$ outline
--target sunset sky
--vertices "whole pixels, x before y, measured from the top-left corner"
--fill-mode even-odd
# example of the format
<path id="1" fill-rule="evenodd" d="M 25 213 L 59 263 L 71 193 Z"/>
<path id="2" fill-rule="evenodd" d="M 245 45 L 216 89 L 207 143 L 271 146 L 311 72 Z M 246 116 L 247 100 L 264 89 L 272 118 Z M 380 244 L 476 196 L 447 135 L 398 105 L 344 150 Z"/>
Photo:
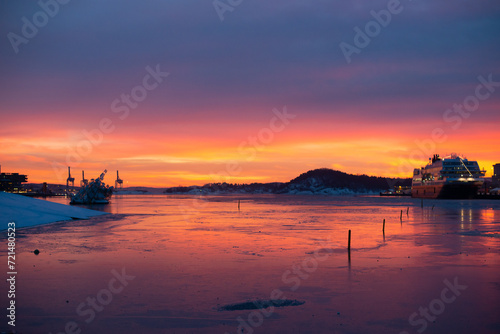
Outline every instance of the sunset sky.
<path id="1" fill-rule="evenodd" d="M 475 161 L 491 175 L 492 165 L 500 160 L 500 6 L 496 0 L 469 0 L 357 1 L 319 1 L 303 0 L 243 1 L 235 6 L 226 0 L 108 1 L 70 1 L 63 5 L 53 0 L 0 2 L 0 164 L 3 172 L 27 173 L 30 182 L 65 183 L 68 164 L 79 183 L 82 168 L 91 179 L 105 169 L 112 173 L 105 181 L 113 184 L 117 168 L 126 186 L 155 186 L 200 185 L 210 182 L 226 181 L 236 183 L 287 181 L 310 169 L 326 167 L 354 174 L 411 177 L 413 167 L 421 167 L 433 154 L 460 153 Z M 341 43 L 356 48 L 347 58 Z M 361 30 L 369 42 L 357 34 Z"/>

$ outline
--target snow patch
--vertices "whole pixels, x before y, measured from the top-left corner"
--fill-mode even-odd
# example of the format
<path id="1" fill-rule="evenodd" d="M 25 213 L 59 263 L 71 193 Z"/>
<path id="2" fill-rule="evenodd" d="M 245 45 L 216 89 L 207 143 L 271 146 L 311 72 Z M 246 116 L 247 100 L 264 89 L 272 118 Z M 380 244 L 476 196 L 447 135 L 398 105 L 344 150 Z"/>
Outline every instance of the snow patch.
<path id="1" fill-rule="evenodd" d="M 0 230 L 6 230 L 8 222 L 16 222 L 16 228 L 29 227 L 44 224 L 75 219 L 87 219 L 91 217 L 109 213 L 60 204 L 10 193 L 0 192 Z"/>

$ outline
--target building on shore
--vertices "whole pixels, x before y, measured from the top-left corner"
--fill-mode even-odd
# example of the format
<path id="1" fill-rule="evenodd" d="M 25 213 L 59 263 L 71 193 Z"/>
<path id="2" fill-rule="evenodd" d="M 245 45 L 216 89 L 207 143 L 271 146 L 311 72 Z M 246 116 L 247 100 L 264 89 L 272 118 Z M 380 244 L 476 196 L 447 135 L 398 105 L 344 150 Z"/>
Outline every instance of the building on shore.
<path id="1" fill-rule="evenodd" d="M 493 165 L 493 169 L 492 182 L 491 184 L 492 188 L 496 188 L 500 187 L 500 163 L 496 163 L 498 164 Z"/>
<path id="2" fill-rule="evenodd" d="M 500 180 L 500 163 L 496 163 L 498 164 L 493 165 L 493 178 L 497 180 Z"/>
<path id="3" fill-rule="evenodd" d="M 27 181 L 27 175 L 25 175 L 17 173 L 2 173 L 1 170 L 1 165 L 0 168 L 0 191 L 11 192 L 18 193 L 16 192 L 21 192 L 23 191 L 23 187 L 22 183 L 26 183 Z"/>

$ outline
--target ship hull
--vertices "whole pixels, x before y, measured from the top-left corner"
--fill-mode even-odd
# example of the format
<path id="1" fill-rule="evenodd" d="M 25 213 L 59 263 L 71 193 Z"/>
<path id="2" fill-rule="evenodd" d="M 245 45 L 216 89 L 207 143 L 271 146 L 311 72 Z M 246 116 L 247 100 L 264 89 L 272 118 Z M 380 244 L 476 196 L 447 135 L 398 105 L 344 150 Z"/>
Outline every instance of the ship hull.
<path id="1" fill-rule="evenodd" d="M 433 184 L 413 186 L 412 189 L 412 197 L 415 198 L 442 199 L 470 199 L 474 198 L 477 194 L 481 184 L 480 182 L 458 182 L 456 183 L 451 183 Z"/>

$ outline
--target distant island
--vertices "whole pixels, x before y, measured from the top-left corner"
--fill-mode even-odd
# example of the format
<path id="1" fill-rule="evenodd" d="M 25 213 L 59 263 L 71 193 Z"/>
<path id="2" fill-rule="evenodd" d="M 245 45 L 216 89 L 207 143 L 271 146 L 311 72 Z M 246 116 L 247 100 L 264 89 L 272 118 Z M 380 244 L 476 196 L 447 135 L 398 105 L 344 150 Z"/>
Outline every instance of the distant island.
<path id="1" fill-rule="evenodd" d="M 393 188 L 398 186 L 407 187 L 411 186 L 411 178 L 387 178 L 362 175 L 354 175 L 326 168 L 322 168 L 306 172 L 286 183 L 281 182 L 265 183 L 237 184 L 225 183 L 210 183 L 202 186 L 172 187 L 166 189 L 163 193 L 172 194 L 209 194 L 232 193 L 273 194 L 317 194 L 332 195 L 355 194 L 379 194 L 379 192 Z"/>

